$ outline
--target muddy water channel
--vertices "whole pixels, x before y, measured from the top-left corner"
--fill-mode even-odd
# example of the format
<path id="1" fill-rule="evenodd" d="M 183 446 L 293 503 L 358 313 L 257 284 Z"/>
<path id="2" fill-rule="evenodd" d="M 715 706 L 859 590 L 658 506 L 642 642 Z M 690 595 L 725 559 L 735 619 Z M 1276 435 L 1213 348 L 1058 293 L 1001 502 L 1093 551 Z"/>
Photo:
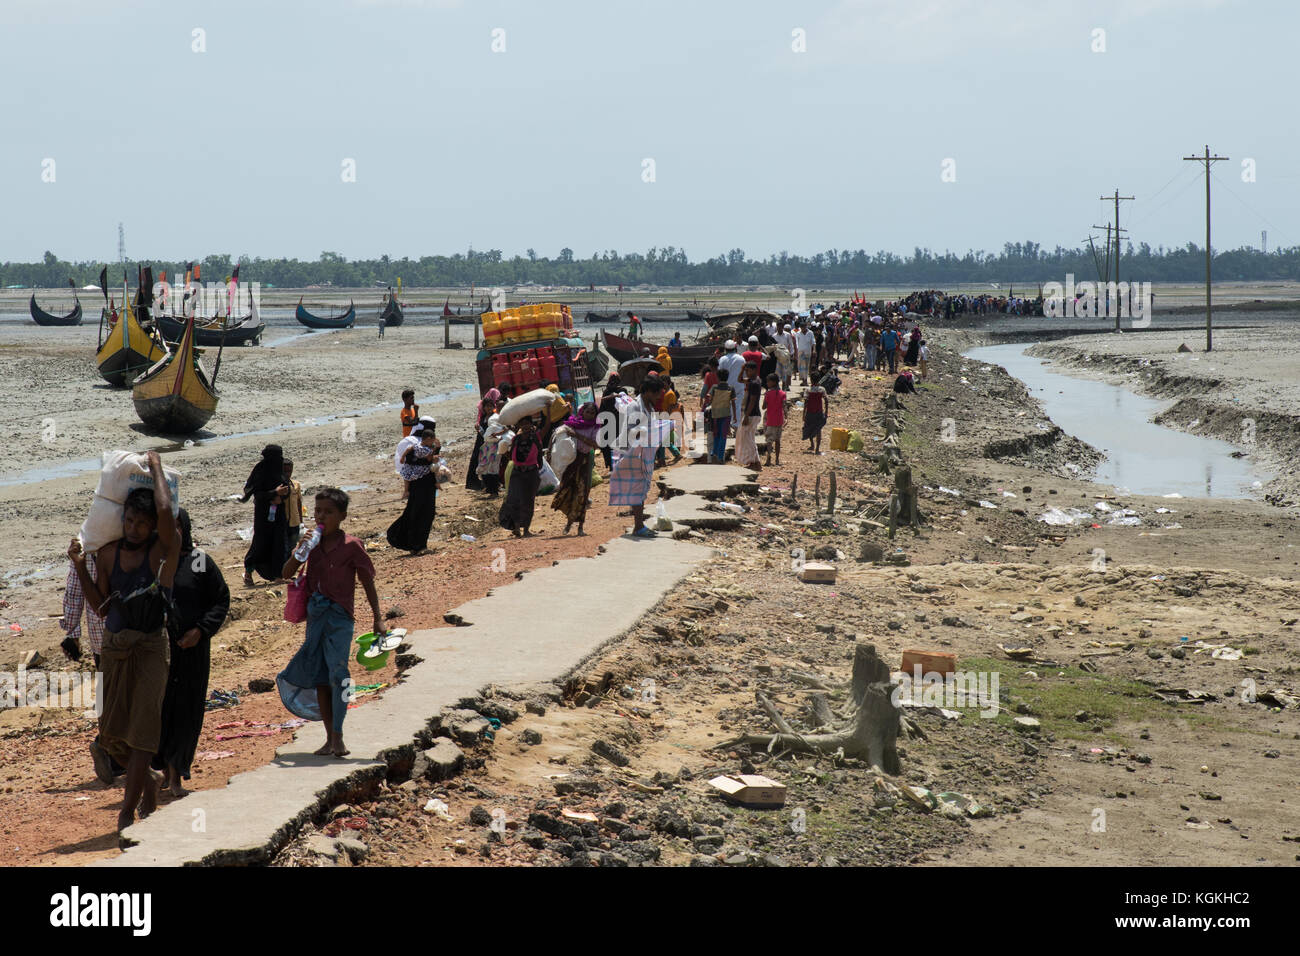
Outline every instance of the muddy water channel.
<path id="1" fill-rule="evenodd" d="M 1017 343 L 976 348 L 963 353 L 966 358 L 998 365 L 1025 384 L 1031 394 L 1042 403 L 1045 413 L 1064 431 L 1102 451 L 1107 457 L 1097 468 L 1096 481 L 1136 494 L 1215 498 L 1245 498 L 1255 496 L 1266 478 L 1242 453 L 1247 450 L 1225 442 L 1168 429 L 1151 420 L 1169 405 L 1104 382 L 1070 376 L 1054 370 L 1050 362 L 1024 354 L 1031 344 Z"/>

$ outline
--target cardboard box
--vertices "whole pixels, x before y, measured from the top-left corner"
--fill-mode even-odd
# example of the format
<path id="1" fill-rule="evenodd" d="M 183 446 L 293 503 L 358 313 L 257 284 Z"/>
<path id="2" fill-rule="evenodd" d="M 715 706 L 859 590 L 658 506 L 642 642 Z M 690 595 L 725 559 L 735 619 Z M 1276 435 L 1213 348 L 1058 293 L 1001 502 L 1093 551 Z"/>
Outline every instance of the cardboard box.
<path id="1" fill-rule="evenodd" d="M 943 675 L 956 672 L 956 658 L 955 654 L 943 652 L 928 652 L 914 649 L 910 650 L 905 649 L 902 654 L 902 663 L 901 670 L 910 677 L 914 674 L 915 668 L 919 663 L 922 674 L 936 673 Z"/>
<path id="2" fill-rule="evenodd" d="M 799 580 L 808 583 L 821 583 L 834 584 L 836 580 L 836 569 L 834 565 L 815 562 L 807 562 L 799 573 Z"/>
<path id="3" fill-rule="evenodd" d="M 765 808 L 779 808 L 784 806 L 787 787 L 762 775 L 745 775 L 717 776 L 709 781 L 710 785 L 721 791 L 728 799 L 746 806 Z"/>

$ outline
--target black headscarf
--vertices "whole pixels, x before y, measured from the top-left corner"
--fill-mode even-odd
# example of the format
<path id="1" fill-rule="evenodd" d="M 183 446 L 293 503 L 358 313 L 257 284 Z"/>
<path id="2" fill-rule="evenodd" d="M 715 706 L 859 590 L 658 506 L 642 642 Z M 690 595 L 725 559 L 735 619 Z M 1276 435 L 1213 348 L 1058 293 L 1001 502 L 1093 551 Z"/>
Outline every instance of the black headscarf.
<path id="1" fill-rule="evenodd" d="M 268 492 L 279 486 L 283 481 L 284 462 L 283 449 L 280 445 L 270 444 L 262 450 L 262 459 L 254 466 L 244 487 L 244 499 L 255 494 Z"/>
<path id="2" fill-rule="evenodd" d="M 181 537 L 181 555 L 185 555 L 194 550 L 193 545 L 190 515 L 186 509 L 180 508 L 176 516 L 177 524 Z"/>

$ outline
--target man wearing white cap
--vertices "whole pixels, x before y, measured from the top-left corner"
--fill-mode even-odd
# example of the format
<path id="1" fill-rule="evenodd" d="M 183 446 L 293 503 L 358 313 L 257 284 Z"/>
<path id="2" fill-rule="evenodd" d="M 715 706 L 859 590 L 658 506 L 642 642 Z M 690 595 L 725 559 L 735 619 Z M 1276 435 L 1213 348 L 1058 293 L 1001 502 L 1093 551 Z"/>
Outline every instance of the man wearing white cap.
<path id="1" fill-rule="evenodd" d="M 740 372 L 745 363 L 745 359 L 737 350 L 737 342 L 729 338 L 724 345 L 724 355 L 718 360 L 719 370 L 727 372 L 727 381 L 732 385 L 733 391 L 740 378 Z M 738 391 L 733 397 L 733 406 L 731 422 L 739 422 L 740 400 Z"/>

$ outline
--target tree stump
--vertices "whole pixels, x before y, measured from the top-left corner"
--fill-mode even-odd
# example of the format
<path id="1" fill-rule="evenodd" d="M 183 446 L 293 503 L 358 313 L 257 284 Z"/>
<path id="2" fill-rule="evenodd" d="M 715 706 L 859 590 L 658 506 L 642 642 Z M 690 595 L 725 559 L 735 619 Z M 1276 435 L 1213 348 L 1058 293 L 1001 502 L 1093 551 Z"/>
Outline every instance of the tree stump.
<path id="1" fill-rule="evenodd" d="M 746 735 L 719 744 L 713 749 L 729 749 L 743 744 L 773 750 L 777 748 L 804 753 L 835 754 L 860 759 L 890 775 L 896 775 L 901 769 L 896 742 L 901 725 L 899 712 L 892 699 L 895 685 L 891 682 L 888 667 L 877 654 L 874 645 L 860 644 L 856 646 L 850 689 L 850 712 L 839 728 L 827 733 L 797 734 L 761 692 L 756 690 L 756 700 L 781 733 L 766 735 Z M 823 698 L 824 711 L 814 698 L 813 705 L 817 720 L 834 716 Z"/>
<path id="2" fill-rule="evenodd" d="M 911 467 L 905 465 L 898 468 L 894 475 L 895 490 L 891 496 L 888 535 L 891 541 L 895 536 L 898 525 L 903 524 L 910 526 L 915 534 L 919 532 L 923 519 L 918 502 L 918 487 L 913 483 Z"/>

